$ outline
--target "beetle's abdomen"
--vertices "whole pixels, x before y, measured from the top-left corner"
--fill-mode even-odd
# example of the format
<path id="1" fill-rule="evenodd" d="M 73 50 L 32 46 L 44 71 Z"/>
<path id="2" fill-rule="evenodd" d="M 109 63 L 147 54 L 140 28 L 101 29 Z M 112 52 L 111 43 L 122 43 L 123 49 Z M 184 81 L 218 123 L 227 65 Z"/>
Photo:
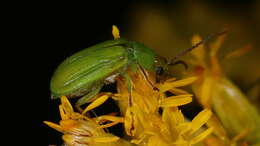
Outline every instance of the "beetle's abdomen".
<path id="1" fill-rule="evenodd" d="M 72 95 L 76 92 L 82 91 L 82 90 L 86 91 L 91 89 L 94 85 L 101 84 L 105 78 L 109 76 L 114 73 L 116 73 L 127 64 L 127 52 L 123 47 L 119 46 L 111 46 L 113 47 L 99 48 L 88 48 L 79 52 L 68 58 L 58 67 L 54 74 L 52 78 L 50 87 L 52 92 L 53 96 Z"/>

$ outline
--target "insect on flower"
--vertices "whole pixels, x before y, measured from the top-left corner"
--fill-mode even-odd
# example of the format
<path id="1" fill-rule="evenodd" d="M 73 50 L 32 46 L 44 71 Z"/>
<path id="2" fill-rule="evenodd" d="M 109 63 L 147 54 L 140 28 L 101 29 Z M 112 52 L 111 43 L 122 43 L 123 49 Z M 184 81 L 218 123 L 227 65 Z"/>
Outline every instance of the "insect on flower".
<path id="1" fill-rule="evenodd" d="M 51 80 L 50 87 L 53 100 L 61 96 L 74 97 L 81 97 L 77 102 L 77 108 L 84 104 L 88 102 L 92 101 L 99 92 L 104 84 L 114 82 L 116 77 L 122 77 L 127 80 L 130 91 L 132 85 L 129 76 L 126 71 L 130 69 L 134 72 L 139 68 L 149 71 L 156 72 L 159 77 L 168 70 L 168 65 L 173 65 L 177 58 L 182 55 L 198 46 L 203 43 L 203 41 L 177 55 L 173 60 L 169 62 L 165 59 L 156 55 L 153 50 L 147 47 L 140 43 L 120 38 L 119 31 L 117 27 L 113 26 L 113 34 L 115 39 L 104 42 L 93 46 L 76 53 L 68 58 L 58 66 Z"/>
<path id="2" fill-rule="evenodd" d="M 179 88 L 195 81 L 198 77 L 191 77 L 180 80 L 172 79 L 156 82 L 157 77 L 168 71 L 168 65 L 174 65 L 177 58 L 181 56 L 202 44 L 213 36 L 199 42 L 190 48 L 183 51 L 169 62 L 161 57 L 156 56 L 152 50 L 139 43 L 128 41 L 119 38 L 119 32 L 114 26 L 113 33 L 115 40 L 107 41 L 84 50 L 77 53 L 67 59 L 57 68 L 51 81 L 51 90 L 54 98 L 61 96 L 62 105 L 60 107 L 60 111 L 62 119 L 59 125 L 49 122 L 44 122 L 49 126 L 65 134 L 63 138 L 66 144 L 73 145 L 85 144 L 93 145 L 105 143 L 115 143 L 120 142 L 119 138 L 104 132 L 101 128 L 106 128 L 118 123 L 124 123 L 125 133 L 131 137 L 131 142 L 140 145 L 174 145 L 178 146 L 195 144 L 202 140 L 212 132 L 212 127 L 201 132 L 197 133 L 201 126 L 204 125 L 211 116 L 211 110 L 205 109 L 200 113 L 190 122 L 184 120 L 184 116 L 177 107 L 188 103 L 192 101 L 192 95 L 185 91 Z M 117 100 L 123 117 L 119 117 L 104 115 L 91 119 L 85 116 L 85 113 L 104 103 L 110 97 Z M 88 102 L 92 102 L 80 113 L 75 113 L 72 107 L 64 95 L 71 97 L 82 96 L 77 102 L 76 106 L 78 107 Z M 105 82 L 111 83 L 117 81 L 117 87 L 118 93 L 98 93 Z M 112 121 L 105 125 L 101 125 L 97 122 L 104 120 Z M 167 97 L 165 92 L 170 92 L 175 95 Z M 162 108 L 162 115 L 158 112 Z M 217 36 L 223 32 L 216 34 Z"/>

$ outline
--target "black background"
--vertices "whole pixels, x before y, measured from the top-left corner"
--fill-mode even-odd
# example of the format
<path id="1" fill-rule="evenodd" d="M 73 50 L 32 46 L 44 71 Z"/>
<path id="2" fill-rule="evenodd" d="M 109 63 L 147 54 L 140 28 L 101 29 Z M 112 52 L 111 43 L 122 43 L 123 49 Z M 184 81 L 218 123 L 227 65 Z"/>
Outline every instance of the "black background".
<path id="1" fill-rule="evenodd" d="M 7 18 L 12 23 L 8 26 L 11 31 L 7 35 L 13 40 L 7 44 L 13 48 L 8 50 L 8 59 L 12 58 L 14 61 L 7 64 L 6 68 L 14 81 L 12 82 L 8 81 L 8 103 L 11 103 L 11 106 L 5 109 L 8 118 L 7 123 L 13 127 L 7 131 L 12 135 L 17 135 L 17 141 L 10 141 L 13 142 L 24 143 L 28 145 L 37 145 L 62 144 L 61 138 L 62 134 L 45 125 L 43 121 L 50 121 L 58 123 L 60 119 L 58 111 L 59 100 L 51 100 L 50 97 L 49 85 L 51 77 L 56 67 L 67 57 L 80 50 L 108 39 L 112 39 L 111 30 L 113 24 L 123 27 L 127 26 L 123 20 L 128 18 L 126 13 L 131 2 L 123 2 L 101 1 L 94 3 L 88 2 L 76 5 L 62 2 L 58 4 L 50 3 L 38 3 L 36 4 L 28 3 L 28 6 L 24 7 Z M 15 88 L 12 84 L 16 84 Z"/>
<path id="2" fill-rule="evenodd" d="M 50 79 L 56 67 L 68 56 L 80 50 L 108 39 L 112 39 L 111 31 L 111 27 L 114 23 L 120 28 L 127 28 L 128 11 L 133 4 L 137 4 L 137 1 L 101 1 L 94 3 L 89 2 L 74 4 L 63 2 L 59 3 L 45 2 L 40 3 L 26 2 L 19 4 L 11 4 L 9 9 L 5 11 L 7 20 L 3 21 L 6 25 L 3 29 L 7 32 L 5 38 L 10 40 L 3 43 L 7 43 L 7 53 L 2 53 L 2 59 L 4 64 L 2 72 L 7 73 L 7 76 L 3 76 L 3 80 L 8 79 L 8 83 L 4 83 L 8 90 L 3 91 L 4 98 L 9 100 L 1 103 L 6 106 L 3 111 L 5 120 L 10 124 L 9 138 L 23 138 L 17 142 L 37 145 L 61 144 L 60 138 L 61 134 L 43 124 L 44 120 L 58 122 L 59 118 L 58 108 L 59 100 L 54 101 L 50 99 L 49 85 Z M 240 0 L 227 2 L 223 1 L 213 1 L 212 4 L 229 9 L 236 9 L 245 8 L 253 2 Z M 170 3 L 179 6 L 177 1 L 151 1 L 150 2 L 166 6 Z M 10 142 L 16 142 L 15 140 Z"/>

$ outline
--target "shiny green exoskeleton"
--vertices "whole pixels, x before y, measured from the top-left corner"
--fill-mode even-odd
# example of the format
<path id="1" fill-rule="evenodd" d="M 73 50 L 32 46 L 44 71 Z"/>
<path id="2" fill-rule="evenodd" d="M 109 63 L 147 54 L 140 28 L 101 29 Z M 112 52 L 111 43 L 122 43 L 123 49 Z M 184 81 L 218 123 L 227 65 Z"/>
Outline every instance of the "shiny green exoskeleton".
<path id="1" fill-rule="evenodd" d="M 156 69 L 159 74 L 161 74 L 163 67 L 156 68 L 155 61 L 156 63 L 156 57 L 154 52 L 149 48 L 138 42 L 128 41 L 124 39 L 117 39 L 113 40 L 110 40 L 93 46 L 83 50 L 75 54 L 68 58 L 62 63 L 59 66 L 52 77 L 50 87 L 52 95 L 52 98 L 57 98 L 64 95 L 64 96 L 73 97 L 84 96 L 78 100 L 77 105 L 79 106 L 91 100 L 101 89 L 105 82 L 113 82 L 114 78 L 119 75 L 125 77 L 127 76 L 126 71 L 130 66 L 132 70 L 137 68 L 135 67 L 140 67 L 146 70 L 155 71 Z"/>

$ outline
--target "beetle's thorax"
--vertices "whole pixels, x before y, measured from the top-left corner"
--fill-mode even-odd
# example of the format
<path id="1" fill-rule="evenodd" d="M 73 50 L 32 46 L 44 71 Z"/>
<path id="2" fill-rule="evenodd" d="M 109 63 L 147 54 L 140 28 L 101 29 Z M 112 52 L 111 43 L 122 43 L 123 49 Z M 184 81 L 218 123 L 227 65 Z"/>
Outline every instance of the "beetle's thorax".
<path id="1" fill-rule="evenodd" d="M 129 57 L 129 61 L 135 61 L 131 63 L 133 63 L 137 64 L 143 67 L 144 69 L 149 70 L 153 70 L 154 68 L 155 58 L 155 54 L 153 50 L 147 47 L 142 44 L 137 42 L 132 41 L 128 43 L 128 47 L 127 49 L 130 54 L 128 55 Z"/>

